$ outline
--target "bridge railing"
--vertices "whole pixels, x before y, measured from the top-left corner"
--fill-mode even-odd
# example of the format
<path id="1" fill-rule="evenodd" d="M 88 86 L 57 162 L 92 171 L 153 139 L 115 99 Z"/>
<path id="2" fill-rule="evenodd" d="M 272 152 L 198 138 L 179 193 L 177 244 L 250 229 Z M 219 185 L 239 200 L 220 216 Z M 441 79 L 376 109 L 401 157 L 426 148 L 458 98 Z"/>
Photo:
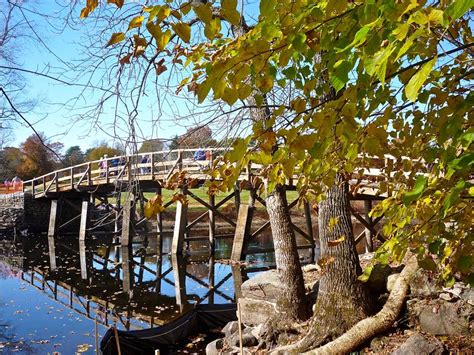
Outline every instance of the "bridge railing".
<path id="1" fill-rule="evenodd" d="M 31 192 L 35 196 L 42 196 L 48 193 L 55 193 L 63 191 L 79 190 L 81 188 L 93 187 L 105 184 L 118 184 L 122 182 L 128 182 L 135 179 L 142 180 L 166 180 L 176 171 L 186 170 L 191 177 L 202 176 L 207 168 L 212 164 L 214 159 L 231 148 L 203 148 L 201 149 L 183 149 L 143 153 L 111 157 L 106 159 L 92 161 L 54 171 L 27 181 L 23 182 L 23 190 Z M 362 168 L 364 179 L 370 181 L 384 180 L 385 174 L 383 169 L 389 165 L 397 164 L 401 166 L 409 159 L 411 164 L 418 161 L 405 157 L 397 158 L 387 154 L 384 158 L 360 156 L 364 163 Z M 245 175 L 258 174 L 261 166 L 257 164 L 253 164 L 246 169 Z M 197 150 L 201 150 L 200 160 L 195 160 L 194 156 Z M 427 169 L 423 169 L 418 173 L 425 173 Z M 295 174 L 294 179 L 299 178 Z M 407 175 L 408 172 L 401 172 Z"/>
<path id="2" fill-rule="evenodd" d="M 175 171 L 185 170 L 191 174 L 195 173 L 200 174 L 208 167 L 216 157 L 222 154 L 230 148 L 201 148 L 206 160 L 194 160 L 194 155 L 198 149 L 184 149 L 141 153 L 134 155 L 117 156 L 88 162 L 65 168 L 34 178 L 23 183 L 23 190 L 30 192 L 35 196 L 56 192 L 73 190 L 95 185 L 125 182 L 134 179 L 144 180 L 165 179 L 172 175 Z"/>

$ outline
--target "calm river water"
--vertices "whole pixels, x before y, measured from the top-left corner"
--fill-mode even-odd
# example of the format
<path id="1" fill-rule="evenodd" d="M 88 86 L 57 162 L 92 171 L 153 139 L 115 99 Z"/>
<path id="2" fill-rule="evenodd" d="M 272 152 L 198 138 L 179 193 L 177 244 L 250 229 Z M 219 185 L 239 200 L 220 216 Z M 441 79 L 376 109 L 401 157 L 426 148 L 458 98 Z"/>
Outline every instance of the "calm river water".
<path id="1" fill-rule="evenodd" d="M 46 236 L 31 235 L 16 241 L 6 238 L 0 240 L 0 354 L 54 354 L 95 353 L 97 332 L 99 339 L 113 324 L 119 329 L 141 329 L 160 326 L 184 312 L 196 303 L 222 303 L 233 302 L 240 284 L 252 274 L 273 266 L 275 257 L 270 251 L 248 255 L 245 268 L 230 265 L 223 260 L 229 257 L 231 249 L 231 239 L 218 239 L 214 257 L 210 258 L 204 242 L 194 242 L 189 245 L 188 255 L 183 258 L 173 258 L 167 254 L 172 240 L 164 237 L 162 258 L 156 256 L 156 240 L 134 243 L 133 247 L 122 250 L 112 242 L 112 236 L 95 237 L 81 253 L 77 237 L 71 236 L 59 237 L 56 247 L 56 270 L 50 270 L 51 261 Z M 268 248 L 271 244 L 270 238 L 263 236 L 252 247 Z M 307 257 L 310 253 L 302 251 L 301 255 Z"/>

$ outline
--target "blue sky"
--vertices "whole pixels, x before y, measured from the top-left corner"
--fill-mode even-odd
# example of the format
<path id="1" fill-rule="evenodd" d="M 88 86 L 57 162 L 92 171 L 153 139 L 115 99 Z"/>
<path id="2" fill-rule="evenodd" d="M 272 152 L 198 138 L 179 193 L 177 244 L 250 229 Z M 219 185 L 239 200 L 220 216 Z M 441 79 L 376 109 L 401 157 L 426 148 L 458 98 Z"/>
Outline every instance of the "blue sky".
<path id="1" fill-rule="evenodd" d="M 68 86 L 51 79 L 33 74 L 23 73 L 27 85 L 21 94 L 21 99 L 33 99 L 38 102 L 32 111 L 23 114 L 34 125 L 37 131 L 43 132 L 53 141 L 61 141 L 66 148 L 73 145 L 80 145 L 84 150 L 100 141 L 114 142 L 113 136 L 118 134 L 124 138 L 128 137 L 128 128 L 122 124 L 113 124 L 115 105 L 111 102 L 103 106 L 99 123 L 91 131 L 91 123 L 76 119 L 75 115 L 85 112 L 87 107 L 96 104 L 101 96 L 99 92 L 87 93 L 80 100 L 76 101 L 73 109 L 67 107 L 83 88 L 79 86 Z M 75 84 L 86 84 L 87 77 L 65 72 L 66 63 L 75 67 L 77 60 L 85 55 L 77 44 L 90 32 L 98 31 L 91 26 L 92 21 L 84 22 L 89 25 L 78 25 L 76 31 L 67 27 L 59 31 L 65 15 L 55 1 L 39 0 L 31 3 L 24 3 L 22 7 L 36 33 L 43 43 L 36 40 L 23 41 L 18 47 L 19 53 L 19 63 L 22 69 L 41 72 Z M 151 123 L 151 118 L 158 113 L 154 108 L 155 100 L 144 96 L 141 102 L 139 140 L 151 138 L 171 138 L 186 131 L 185 126 L 193 125 L 193 119 L 186 119 L 181 125 L 174 123 L 174 116 L 185 106 L 176 99 L 170 99 L 175 106 L 172 113 L 166 108 L 162 110 L 159 122 Z M 14 139 L 11 145 L 18 145 L 34 132 L 28 127 L 16 124 L 14 128 Z M 80 5 L 72 15 L 79 22 Z M 39 16 L 35 12 L 50 15 L 49 19 Z M 25 30 L 35 36 L 26 26 Z M 21 13 L 17 10 L 16 15 L 22 17 Z M 111 30 L 105 35 L 110 36 Z M 148 93 L 149 97 L 154 95 Z"/>

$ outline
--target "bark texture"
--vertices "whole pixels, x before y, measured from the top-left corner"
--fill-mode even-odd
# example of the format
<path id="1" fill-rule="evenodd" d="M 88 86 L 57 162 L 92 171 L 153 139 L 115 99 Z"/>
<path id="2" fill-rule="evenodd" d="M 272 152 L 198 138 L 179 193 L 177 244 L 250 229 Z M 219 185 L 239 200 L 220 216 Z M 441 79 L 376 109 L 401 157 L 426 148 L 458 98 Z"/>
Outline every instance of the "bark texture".
<path id="1" fill-rule="evenodd" d="M 314 309 L 314 313 L 308 333 L 298 344 L 297 351 L 301 352 L 311 349 L 335 338 L 342 334 L 359 321 L 372 313 L 372 303 L 366 285 L 358 280 L 361 270 L 353 236 L 348 189 L 348 184 L 343 175 L 338 174 L 334 185 L 327 191 L 326 199 L 319 204 L 319 229 L 321 253 L 321 257 L 325 265 L 323 275 L 320 280 L 318 296 Z"/>
<path id="2" fill-rule="evenodd" d="M 315 350 L 308 352 L 310 354 L 333 354 L 348 353 L 358 348 L 363 344 L 375 336 L 391 328 L 394 323 L 398 318 L 403 306 L 409 290 L 409 283 L 410 279 L 417 269 L 418 265 L 415 257 L 412 256 L 408 261 L 400 276 L 396 280 L 392 291 L 382 310 L 372 317 L 366 318 L 354 325 L 351 329 L 335 340 Z"/>
<path id="3" fill-rule="evenodd" d="M 303 320 L 308 318 L 308 311 L 306 305 L 305 298 L 304 281 L 298 253 L 295 235 L 292 227 L 285 189 L 282 185 L 278 185 L 272 193 L 267 197 L 266 201 L 272 233 L 275 251 L 276 265 L 281 280 L 285 288 L 282 293 L 282 299 L 278 302 L 279 309 L 291 318 Z"/>
<path id="4" fill-rule="evenodd" d="M 409 291 L 409 283 L 411 278 L 418 268 L 417 259 L 413 256 L 408 259 L 405 267 L 395 282 L 393 289 L 383 308 L 374 316 L 363 319 L 338 338 L 316 349 L 308 351 L 304 354 L 316 354 L 320 355 L 331 354 L 342 354 L 349 353 L 359 348 L 370 339 L 390 329 L 399 316 Z M 272 354 L 293 353 L 297 352 L 298 344 L 282 347 L 273 350 Z"/>
<path id="5" fill-rule="evenodd" d="M 278 308 L 290 318 L 304 320 L 308 318 L 308 312 L 305 298 L 304 283 L 296 242 L 295 235 L 291 223 L 291 219 L 284 186 L 278 185 L 272 193 L 266 198 L 266 206 L 269 216 L 275 249 L 276 265 L 285 288 L 282 293 L 283 297 Z M 258 105 L 255 96 L 259 93 L 256 89 L 246 100 L 250 108 L 250 117 L 255 122 L 260 121 L 264 122 L 271 116 L 266 97 L 262 94 L 264 101 L 262 106 Z M 232 25 L 233 36 L 237 38 L 244 35 L 249 30 L 243 18 L 239 26 Z M 273 128 L 268 127 L 269 131 Z"/>

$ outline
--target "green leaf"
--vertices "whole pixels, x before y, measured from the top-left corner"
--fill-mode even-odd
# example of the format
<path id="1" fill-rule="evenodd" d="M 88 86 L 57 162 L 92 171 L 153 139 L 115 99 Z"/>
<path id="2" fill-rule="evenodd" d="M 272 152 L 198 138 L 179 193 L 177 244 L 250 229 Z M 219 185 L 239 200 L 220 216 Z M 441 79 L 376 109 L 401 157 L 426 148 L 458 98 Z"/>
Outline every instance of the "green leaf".
<path id="1" fill-rule="evenodd" d="M 270 14 L 274 11 L 276 4 L 276 0 L 261 0 L 260 3 L 260 15 L 265 16 L 269 15 Z"/>
<path id="2" fill-rule="evenodd" d="M 448 194 L 443 204 L 443 215 L 445 218 L 447 214 L 450 207 L 454 206 L 453 205 L 458 199 L 461 192 L 465 187 L 466 186 L 466 182 L 464 180 L 460 180 L 455 186 Z"/>
<path id="3" fill-rule="evenodd" d="M 177 35 L 184 41 L 188 44 L 190 40 L 191 30 L 190 26 L 188 24 L 181 22 L 179 23 L 173 24 L 172 26 Z"/>
<path id="4" fill-rule="evenodd" d="M 474 0 L 455 0 L 449 5 L 445 11 L 445 17 L 451 22 L 464 15 L 468 10 L 474 6 Z"/>
<path id="5" fill-rule="evenodd" d="M 349 80 L 348 73 L 352 70 L 353 64 L 346 60 L 341 60 L 334 64 L 334 71 L 330 75 L 330 80 L 332 85 L 337 92 L 343 88 Z"/>
<path id="6" fill-rule="evenodd" d="M 437 56 L 435 58 L 424 64 L 421 68 L 410 80 L 405 87 L 405 94 L 408 99 L 413 102 L 416 101 L 420 89 L 425 82 L 432 70 L 437 60 Z"/>
<path id="7" fill-rule="evenodd" d="M 125 35 L 123 32 L 119 32 L 117 33 L 113 33 L 109 41 L 107 42 L 106 47 L 113 45 L 122 41 L 125 39 Z"/>
<path id="8" fill-rule="evenodd" d="M 363 274 L 361 274 L 358 278 L 359 281 L 365 282 L 369 280 L 371 274 L 373 269 L 373 265 L 369 265 L 371 266 L 368 266 L 364 269 Z"/>
<path id="9" fill-rule="evenodd" d="M 418 199 L 424 191 L 426 189 L 427 183 L 428 178 L 422 175 L 419 175 L 416 179 L 414 189 L 406 193 L 403 197 L 403 203 L 407 206 L 412 202 Z"/>
<path id="10" fill-rule="evenodd" d="M 360 45 L 364 43 L 367 37 L 367 35 L 369 31 L 372 26 L 370 25 L 366 25 L 362 27 L 356 32 L 354 39 L 350 44 L 345 47 L 341 49 L 336 49 L 336 53 L 344 52 L 345 51 L 350 48 L 359 46 Z"/>
<path id="11" fill-rule="evenodd" d="M 303 33 L 298 33 L 295 37 L 292 42 L 293 47 L 298 51 L 302 51 L 302 50 L 306 49 L 306 35 Z"/>

